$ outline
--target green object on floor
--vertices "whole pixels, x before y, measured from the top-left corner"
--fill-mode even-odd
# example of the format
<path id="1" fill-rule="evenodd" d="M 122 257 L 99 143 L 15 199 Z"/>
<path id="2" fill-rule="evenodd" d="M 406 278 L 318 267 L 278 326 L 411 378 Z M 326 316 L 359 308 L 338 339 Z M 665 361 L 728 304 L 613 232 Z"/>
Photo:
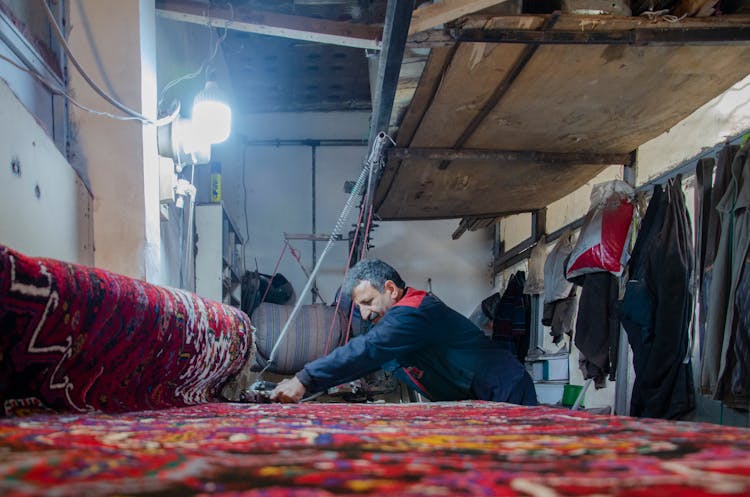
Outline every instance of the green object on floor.
<path id="1" fill-rule="evenodd" d="M 562 405 L 565 406 L 570 407 L 574 405 L 576 400 L 584 387 L 577 385 L 565 384 L 563 392 Z M 583 400 L 580 404 L 580 407 L 584 407 Z"/>

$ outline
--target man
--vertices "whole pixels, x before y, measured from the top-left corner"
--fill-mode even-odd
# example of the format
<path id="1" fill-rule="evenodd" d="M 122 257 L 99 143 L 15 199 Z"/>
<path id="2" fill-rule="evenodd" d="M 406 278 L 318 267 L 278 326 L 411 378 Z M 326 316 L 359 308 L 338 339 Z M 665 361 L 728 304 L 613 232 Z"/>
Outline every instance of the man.
<path id="1" fill-rule="evenodd" d="M 397 377 L 429 399 L 435 401 L 478 399 L 533 405 L 537 403 L 533 382 L 522 364 L 502 345 L 491 341 L 469 320 L 426 292 L 408 288 L 396 270 L 381 260 L 362 260 L 350 269 L 341 292 L 350 296 L 359 308 L 362 318 L 375 324 L 367 334 L 352 339 L 326 356 L 310 362 L 292 378 L 281 382 L 270 395 L 272 400 L 282 402 L 297 402 L 307 393 L 314 393 L 358 378 L 380 368 L 394 372 Z"/>

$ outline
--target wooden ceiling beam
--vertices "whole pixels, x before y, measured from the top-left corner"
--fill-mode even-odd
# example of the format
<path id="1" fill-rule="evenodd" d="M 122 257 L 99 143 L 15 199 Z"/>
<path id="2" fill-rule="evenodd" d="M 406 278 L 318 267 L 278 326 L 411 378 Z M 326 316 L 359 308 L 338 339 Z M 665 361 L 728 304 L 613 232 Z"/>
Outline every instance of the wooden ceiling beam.
<path id="1" fill-rule="evenodd" d="M 604 165 L 619 165 L 626 164 L 629 160 L 629 154 L 554 153 L 531 151 L 509 151 L 474 149 L 428 148 L 409 148 L 396 147 L 388 149 L 388 158 L 397 160 L 414 159 L 445 161 L 461 160 L 466 161 L 493 161 L 505 163 L 516 163 L 569 164 L 586 164 L 599 166 Z"/>
<path id="2" fill-rule="evenodd" d="M 620 45 L 643 46 L 670 46 L 733 45 L 750 43 L 750 15 L 733 15 L 731 22 L 718 17 L 706 18 L 688 18 L 674 26 L 643 26 L 639 17 L 632 18 L 631 26 L 623 25 L 617 29 L 607 29 L 593 21 L 589 24 L 582 20 L 580 29 L 571 30 L 567 29 L 537 30 L 529 29 L 480 29 L 476 28 L 424 31 L 411 36 L 407 43 L 408 47 L 444 47 L 459 43 L 494 43 L 550 45 Z"/>
<path id="3" fill-rule="evenodd" d="M 577 44 L 590 45 L 676 46 L 695 45 L 720 45 L 746 43 L 750 42 L 750 26 L 725 26 L 721 27 L 639 28 L 615 31 L 593 31 L 585 32 L 577 30 L 544 31 L 510 30 L 483 30 L 479 29 L 463 30 L 457 32 L 455 39 L 460 42 L 562 44 L 567 45 Z"/>
<path id="4" fill-rule="evenodd" d="M 422 7 L 414 11 L 408 33 L 410 36 L 416 33 L 430 29 L 442 24 L 450 22 L 467 15 L 475 13 L 479 11 L 498 4 L 503 3 L 508 0 L 443 0 L 436 3 Z"/>
<path id="5" fill-rule="evenodd" d="M 532 58 L 536 52 L 539 46 L 538 44 L 530 44 L 525 46 L 519 57 L 489 98 L 483 105 L 482 109 L 477 113 L 454 144 L 453 148 L 457 150 L 463 148 L 478 127 L 510 89 L 513 83 L 521 73 Z M 551 29 L 559 19 L 559 13 L 556 13 L 547 18 L 539 28 L 538 31 L 547 31 Z M 440 170 L 448 167 L 450 161 L 443 161 L 440 166 Z"/>
<path id="6" fill-rule="evenodd" d="M 398 129 L 397 143 L 402 146 L 409 146 L 421 124 L 427 111 L 434 100 L 445 72 L 457 50 L 459 44 L 444 48 L 437 48 L 432 50 L 420 77 L 418 85 L 411 101 Z"/>
<path id="7" fill-rule="evenodd" d="M 251 33 L 282 37 L 320 43 L 375 50 L 380 50 L 383 32 L 380 27 L 362 24 L 358 24 L 274 13 L 250 9 L 245 7 L 237 7 L 233 10 L 228 7 L 212 6 L 210 11 L 205 4 L 195 1 L 156 0 L 157 16 L 177 21 L 212 26 Z"/>
<path id="8" fill-rule="evenodd" d="M 499 218 L 495 216 L 487 217 L 481 217 L 469 216 L 461 219 L 455 231 L 451 235 L 453 240 L 457 240 L 467 231 L 476 231 L 487 228 L 496 223 Z"/>

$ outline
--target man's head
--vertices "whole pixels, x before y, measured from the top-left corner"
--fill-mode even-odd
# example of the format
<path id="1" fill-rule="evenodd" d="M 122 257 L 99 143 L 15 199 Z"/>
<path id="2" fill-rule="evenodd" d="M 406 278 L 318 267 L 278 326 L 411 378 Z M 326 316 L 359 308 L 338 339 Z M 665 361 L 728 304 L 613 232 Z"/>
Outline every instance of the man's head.
<path id="1" fill-rule="evenodd" d="M 354 303 L 358 306 L 363 319 L 376 322 L 384 315 L 386 311 L 402 297 L 406 287 L 404 282 L 396 270 L 385 262 L 373 259 L 374 260 L 362 260 L 350 269 L 344 282 L 342 291 L 346 294 L 351 296 Z"/>

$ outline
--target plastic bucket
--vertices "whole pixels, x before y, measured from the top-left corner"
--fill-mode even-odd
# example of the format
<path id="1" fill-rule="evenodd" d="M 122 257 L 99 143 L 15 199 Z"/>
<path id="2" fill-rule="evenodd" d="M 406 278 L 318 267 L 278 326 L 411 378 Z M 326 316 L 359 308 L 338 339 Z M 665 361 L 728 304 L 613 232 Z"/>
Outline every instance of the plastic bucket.
<path id="1" fill-rule="evenodd" d="M 563 392 L 562 405 L 565 406 L 570 407 L 574 405 L 576 400 L 584 387 L 577 385 L 565 384 Z M 580 404 L 580 407 L 583 407 L 583 400 Z"/>

